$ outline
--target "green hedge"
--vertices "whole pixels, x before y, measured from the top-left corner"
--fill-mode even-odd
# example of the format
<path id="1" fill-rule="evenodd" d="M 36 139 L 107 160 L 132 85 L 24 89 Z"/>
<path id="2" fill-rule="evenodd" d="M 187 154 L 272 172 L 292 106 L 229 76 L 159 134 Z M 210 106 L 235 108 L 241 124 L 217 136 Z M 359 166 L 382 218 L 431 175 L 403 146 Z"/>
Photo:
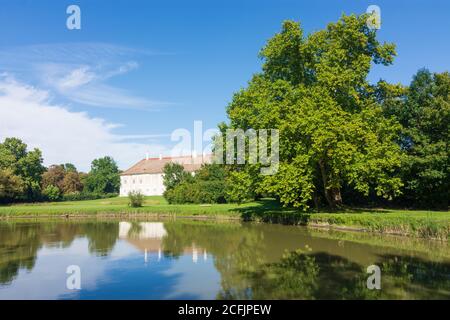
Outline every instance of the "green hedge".
<path id="1" fill-rule="evenodd" d="M 181 204 L 190 203 L 194 204 L 209 203 L 225 203 L 224 181 L 195 181 L 194 183 L 186 182 L 181 183 L 172 189 L 169 190 L 164 193 L 164 196 L 170 204 Z"/>

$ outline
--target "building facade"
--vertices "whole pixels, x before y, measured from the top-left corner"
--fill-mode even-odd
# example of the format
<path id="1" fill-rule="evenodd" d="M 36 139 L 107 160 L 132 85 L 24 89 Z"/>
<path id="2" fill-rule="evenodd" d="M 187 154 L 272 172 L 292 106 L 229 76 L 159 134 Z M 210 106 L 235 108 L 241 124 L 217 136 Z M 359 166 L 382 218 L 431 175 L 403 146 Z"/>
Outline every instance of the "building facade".
<path id="1" fill-rule="evenodd" d="M 146 196 L 161 195 L 164 193 L 165 189 L 163 182 L 163 171 L 166 164 L 171 162 L 181 164 L 187 172 L 195 173 L 204 163 L 211 163 L 212 158 L 211 155 L 203 155 L 205 156 L 190 157 L 192 156 L 170 157 L 147 158 L 140 161 L 130 168 L 122 173 L 120 177 L 120 196 L 127 196 L 129 192 L 139 192 Z"/>

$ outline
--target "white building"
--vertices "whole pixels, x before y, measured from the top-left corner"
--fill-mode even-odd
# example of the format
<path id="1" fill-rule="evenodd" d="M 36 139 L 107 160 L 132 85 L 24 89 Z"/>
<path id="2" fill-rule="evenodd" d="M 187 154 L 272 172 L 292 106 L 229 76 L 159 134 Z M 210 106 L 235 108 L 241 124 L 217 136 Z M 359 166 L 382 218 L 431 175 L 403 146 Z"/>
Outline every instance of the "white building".
<path id="1" fill-rule="evenodd" d="M 133 224 L 125 221 L 119 223 L 119 239 L 126 241 L 138 249 L 144 252 L 144 263 L 152 263 L 161 260 L 164 249 L 168 250 L 171 248 L 165 248 L 163 240 L 168 234 L 162 222 L 143 222 L 135 223 L 139 227 L 133 229 Z M 199 259 L 199 254 L 203 254 L 203 260 L 207 262 L 208 256 L 206 249 L 199 247 L 194 242 L 189 246 L 183 247 L 183 254 L 191 256 L 194 263 L 197 263 Z M 154 257 L 157 253 L 157 258 Z"/>
<path id="2" fill-rule="evenodd" d="M 127 196 L 129 192 L 137 191 L 147 196 L 156 195 L 162 195 L 165 190 L 163 183 L 163 169 L 166 164 L 172 162 L 182 164 L 185 170 L 185 171 L 193 173 L 199 169 L 203 163 L 211 163 L 212 157 L 211 155 L 203 155 L 205 156 L 190 157 L 192 156 L 170 157 L 148 158 L 142 160 L 121 174 L 120 196 Z"/>

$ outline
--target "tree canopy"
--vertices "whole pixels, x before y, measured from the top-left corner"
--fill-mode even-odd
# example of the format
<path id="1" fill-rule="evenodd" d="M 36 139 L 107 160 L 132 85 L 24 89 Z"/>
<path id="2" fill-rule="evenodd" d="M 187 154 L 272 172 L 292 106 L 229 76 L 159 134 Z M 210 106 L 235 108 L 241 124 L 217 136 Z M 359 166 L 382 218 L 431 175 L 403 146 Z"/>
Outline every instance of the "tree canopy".
<path id="1" fill-rule="evenodd" d="M 3 143 L 0 143 L 0 169 L 4 184 L 0 185 L 0 189 L 4 189 L 3 193 L 14 199 L 19 197 L 23 200 L 32 200 L 37 198 L 40 193 L 41 174 L 45 171 L 43 164 L 42 153 L 38 148 L 31 151 L 27 151 L 27 145 L 17 138 L 6 138 Z"/>
<path id="2" fill-rule="evenodd" d="M 120 188 L 120 181 L 119 170 L 117 165 L 113 158 L 108 156 L 93 160 L 91 165 L 91 169 L 88 175 L 85 179 L 85 184 L 86 190 L 90 192 L 102 194 L 107 193 L 118 193 Z"/>
<path id="3" fill-rule="evenodd" d="M 401 199 L 403 203 L 414 203 L 421 206 L 440 208 L 446 209 L 448 205 L 450 185 L 449 162 L 450 120 L 450 76 L 449 72 L 439 73 L 432 73 L 425 68 L 417 72 L 408 88 L 401 88 L 384 84 L 381 96 L 383 100 L 385 112 L 389 116 L 394 115 L 402 125 L 402 130 L 398 142 L 405 154 L 402 163 L 401 176 L 405 184 L 403 191 L 403 195 Z"/>
<path id="4" fill-rule="evenodd" d="M 369 29 L 366 23 L 366 15 L 358 16 L 342 16 L 338 22 L 329 24 L 325 30 L 320 30 L 305 37 L 299 23 L 292 21 L 284 21 L 281 32 L 272 37 L 260 53 L 263 63 L 262 72 L 253 76 L 247 87 L 236 93 L 227 109 L 229 120 L 228 128 L 253 129 L 278 129 L 280 134 L 280 166 L 277 175 L 256 178 L 250 164 L 236 168 L 241 178 L 246 175 L 254 190 L 277 196 L 284 204 L 307 209 L 314 199 L 317 205 L 323 199 L 331 207 L 339 206 L 342 202 L 341 191 L 343 187 L 349 187 L 365 195 L 372 191 L 381 196 L 390 198 L 399 193 L 402 184 L 400 178 L 391 174 L 401 166 L 401 149 L 395 141 L 401 127 L 394 117 L 384 117 L 383 109 L 377 98 L 377 88 L 369 84 L 367 77 L 373 64 L 392 64 L 395 54 L 395 45 L 388 43 L 381 44 L 376 37 L 376 31 Z"/>

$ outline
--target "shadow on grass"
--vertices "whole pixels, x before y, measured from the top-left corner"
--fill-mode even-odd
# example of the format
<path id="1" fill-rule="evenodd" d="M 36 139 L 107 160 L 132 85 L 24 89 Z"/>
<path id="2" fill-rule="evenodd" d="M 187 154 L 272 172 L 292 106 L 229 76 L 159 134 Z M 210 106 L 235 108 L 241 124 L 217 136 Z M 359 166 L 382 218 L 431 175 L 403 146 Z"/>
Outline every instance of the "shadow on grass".
<path id="1" fill-rule="evenodd" d="M 258 200 L 257 204 L 240 208 L 234 208 L 233 211 L 240 213 L 241 217 L 244 221 L 254 221 L 254 220 L 273 223 L 288 224 L 297 224 L 306 225 L 310 217 L 310 213 L 300 211 L 296 209 L 292 208 L 285 208 L 280 205 L 276 200 L 272 199 L 263 199 L 259 201 Z"/>
<path id="2" fill-rule="evenodd" d="M 304 212 L 291 207 L 284 208 L 276 199 L 266 198 L 258 201 L 253 205 L 249 205 L 231 209 L 229 210 L 240 213 L 241 217 L 244 221 L 254 221 L 254 220 L 273 223 L 306 225 L 310 219 L 310 217 L 316 212 Z M 348 214 L 349 213 L 355 214 L 370 213 L 386 213 L 391 212 L 386 209 L 376 208 L 361 208 L 343 207 L 334 211 L 324 207 L 323 211 L 319 211 L 318 213 Z"/>

